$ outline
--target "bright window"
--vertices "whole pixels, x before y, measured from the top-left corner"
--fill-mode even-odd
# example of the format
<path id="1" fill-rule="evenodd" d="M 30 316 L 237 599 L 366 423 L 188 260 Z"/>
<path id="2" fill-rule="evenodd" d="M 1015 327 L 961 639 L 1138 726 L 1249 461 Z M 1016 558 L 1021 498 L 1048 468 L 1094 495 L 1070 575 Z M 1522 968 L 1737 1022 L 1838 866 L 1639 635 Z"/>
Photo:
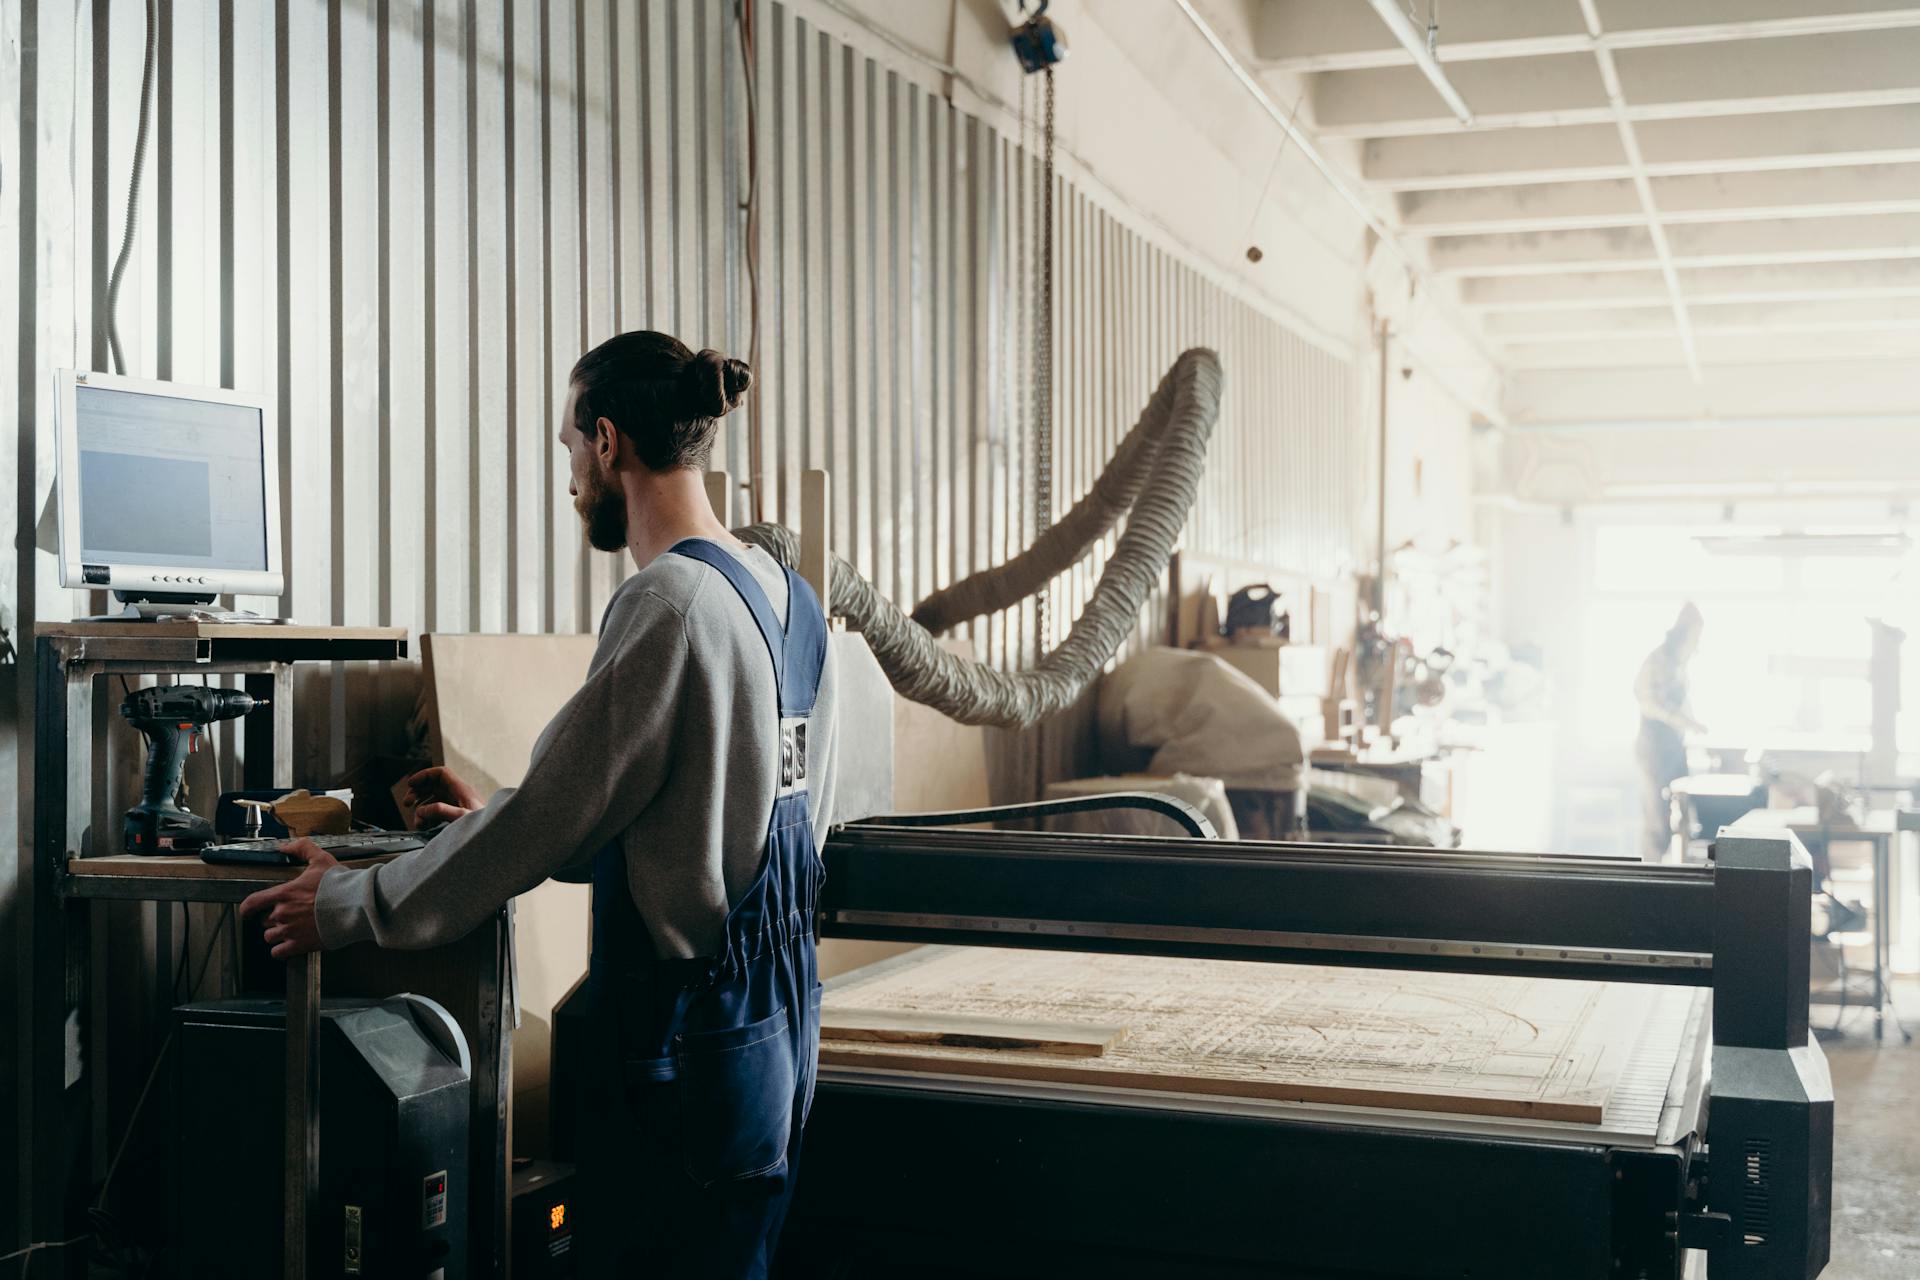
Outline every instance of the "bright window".
<path id="1" fill-rule="evenodd" d="M 1707 622 L 1690 673 L 1692 707 L 1714 743 L 1857 740 L 1863 748 L 1871 729 L 1870 617 L 1898 622 L 1914 610 L 1915 555 L 1836 553 L 1812 539 L 1779 538 L 1780 552 L 1771 550 L 1780 528 L 1649 523 L 1644 525 L 1603 525 L 1594 530 L 1591 609 L 1602 640 L 1589 646 L 1588 676 L 1581 691 L 1582 719 L 1621 740 L 1631 737 L 1637 721 L 1631 690 L 1639 666 L 1689 599 L 1700 608 Z M 1904 749 L 1920 749 L 1920 640 L 1920 634 L 1904 650 L 1906 712 L 1902 724 Z M 1888 534 L 1899 530 L 1878 526 L 1800 530 L 1804 533 Z M 1710 551 L 1704 537 L 1736 550 Z"/>

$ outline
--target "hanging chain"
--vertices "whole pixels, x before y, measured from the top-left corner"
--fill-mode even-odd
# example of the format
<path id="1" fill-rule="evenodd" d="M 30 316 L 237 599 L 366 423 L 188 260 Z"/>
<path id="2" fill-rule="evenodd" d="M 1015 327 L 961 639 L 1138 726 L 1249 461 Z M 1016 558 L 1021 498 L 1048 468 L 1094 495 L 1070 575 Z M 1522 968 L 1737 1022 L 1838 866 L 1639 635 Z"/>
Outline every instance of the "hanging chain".
<path id="1" fill-rule="evenodd" d="M 1041 202 L 1041 234 L 1037 291 L 1035 406 L 1036 538 L 1051 528 L 1053 500 L 1053 321 L 1055 138 L 1055 80 L 1052 66 L 1044 71 L 1043 158 Z M 1044 586 L 1036 596 L 1036 658 L 1045 654 L 1050 644 L 1050 590 Z"/>

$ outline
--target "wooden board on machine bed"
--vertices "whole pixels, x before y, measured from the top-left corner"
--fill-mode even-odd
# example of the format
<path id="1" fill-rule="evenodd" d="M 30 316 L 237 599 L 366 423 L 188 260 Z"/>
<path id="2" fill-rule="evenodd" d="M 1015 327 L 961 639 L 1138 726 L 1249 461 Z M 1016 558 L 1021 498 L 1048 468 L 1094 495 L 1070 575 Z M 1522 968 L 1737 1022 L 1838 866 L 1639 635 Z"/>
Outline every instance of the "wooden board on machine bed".
<path id="1" fill-rule="evenodd" d="M 1020 1050 L 829 1040 L 820 1059 L 827 1065 L 1152 1091 L 1598 1124 L 1639 1040 L 1656 1022 L 1660 990 L 1636 985 L 1024 950 L 929 947 L 903 960 L 847 975 L 825 995 L 823 1018 L 851 1019 L 864 1010 L 1027 1023 L 1126 1029 L 1100 1056 L 1075 1058 Z"/>

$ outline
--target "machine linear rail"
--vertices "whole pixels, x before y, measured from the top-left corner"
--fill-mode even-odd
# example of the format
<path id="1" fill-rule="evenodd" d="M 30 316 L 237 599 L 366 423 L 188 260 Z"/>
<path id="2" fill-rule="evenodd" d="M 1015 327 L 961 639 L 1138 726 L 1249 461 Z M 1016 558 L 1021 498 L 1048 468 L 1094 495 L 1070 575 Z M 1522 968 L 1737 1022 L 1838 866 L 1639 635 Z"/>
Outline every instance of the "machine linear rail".
<path id="1" fill-rule="evenodd" d="M 823 907 L 827 932 L 845 937 L 1118 951 L 1698 985 L 1712 983 L 1715 874 L 1711 867 L 1662 867 L 1612 860 L 1343 846 L 1107 837 L 853 825 L 836 830 L 827 844 L 828 880 Z"/>

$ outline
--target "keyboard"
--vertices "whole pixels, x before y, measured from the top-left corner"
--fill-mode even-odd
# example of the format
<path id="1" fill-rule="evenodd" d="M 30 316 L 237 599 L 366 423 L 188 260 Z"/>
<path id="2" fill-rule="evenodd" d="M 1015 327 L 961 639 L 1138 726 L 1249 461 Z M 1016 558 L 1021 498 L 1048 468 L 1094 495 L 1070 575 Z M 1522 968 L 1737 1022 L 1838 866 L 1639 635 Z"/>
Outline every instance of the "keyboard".
<path id="1" fill-rule="evenodd" d="M 338 860 L 343 861 L 409 852 L 424 847 L 429 838 L 426 834 L 410 832 L 360 832 L 341 835 L 320 835 L 309 838 Z M 280 852 L 279 845 L 285 842 L 281 837 L 239 840 L 208 846 L 201 851 L 201 859 L 210 864 L 284 866 L 295 865 L 298 860 Z"/>

